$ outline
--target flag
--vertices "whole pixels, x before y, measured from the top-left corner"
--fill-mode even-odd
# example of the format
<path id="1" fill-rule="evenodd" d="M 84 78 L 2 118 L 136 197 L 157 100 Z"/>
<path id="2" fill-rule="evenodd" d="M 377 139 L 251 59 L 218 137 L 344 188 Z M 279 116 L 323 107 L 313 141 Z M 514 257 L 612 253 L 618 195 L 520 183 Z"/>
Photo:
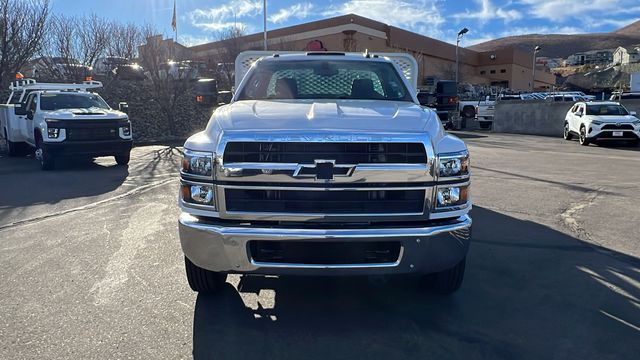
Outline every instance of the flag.
<path id="1" fill-rule="evenodd" d="M 177 24 L 176 7 L 176 0 L 174 0 L 174 4 L 173 13 L 172 21 L 171 25 L 174 32 L 178 31 L 177 30 Z"/>

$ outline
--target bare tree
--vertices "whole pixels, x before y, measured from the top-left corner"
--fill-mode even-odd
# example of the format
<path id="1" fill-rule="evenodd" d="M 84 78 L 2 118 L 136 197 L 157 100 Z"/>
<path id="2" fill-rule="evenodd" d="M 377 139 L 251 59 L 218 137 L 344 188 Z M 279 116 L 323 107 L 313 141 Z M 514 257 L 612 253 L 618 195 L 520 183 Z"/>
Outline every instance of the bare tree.
<path id="1" fill-rule="evenodd" d="M 130 60 L 138 56 L 138 47 L 143 43 L 142 29 L 133 23 L 123 24 L 114 21 L 111 25 L 110 39 L 107 46 L 108 54 L 111 56 L 124 58 Z"/>
<path id="2" fill-rule="evenodd" d="M 183 60 L 182 55 L 177 46 L 172 40 L 164 40 L 152 27 L 148 26 L 142 30 L 143 37 L 147 40 L 144 44 L 138 48 L 141 64 L 145 70 L 145 74 L 151 86 L 151 95 L 160 108 L 165 116 L 166 125 L 170 134 L 176 134 L 175 124 L 178 104 L 183 101 L 187 93 L 188 85 L 188 74 L 184 74 L 180 72 L 180 60 Z M 170 63 L 166 59 L 174 59 Z"/>
<path id="3" fill-rule="evenodd" d="M 63 80 L 74 81 L 79 81 L 90 74 L 90 69 L 98 58 L 104 54 L 109 44 L 112 23 L 94 14 L 82 17 L 59 15 L 52 17 L 48 25 L 48 34 L 46 45 L 41 52 L 42 56 L 39 61 L 42 70 L 47 72 L 49 76 Z"/>
<path id="4" fill-rule="evenodd" d="M 216 60 L 216 75 L 217 81 L 220 87 L 230 89 L 234 82 L 235 74 L 235 59 L 242 51 L 247 50 L 245 42 L 241 39 L 246 33 L 246 29 L 243 27 L 232 27 L 219 32 L 217 38 L 220 44 L 217 54 L 212 56 L 215 62 Z"/>
<path id="5" fill-rule="evenodd" d="M 0 84 L 4 83 L 10 79 L 12 74 L 16 72 L 24 66 L 40 48 L 42 44 L 43 35 L 49 14 L 49 0 L 0 0 Z"/>

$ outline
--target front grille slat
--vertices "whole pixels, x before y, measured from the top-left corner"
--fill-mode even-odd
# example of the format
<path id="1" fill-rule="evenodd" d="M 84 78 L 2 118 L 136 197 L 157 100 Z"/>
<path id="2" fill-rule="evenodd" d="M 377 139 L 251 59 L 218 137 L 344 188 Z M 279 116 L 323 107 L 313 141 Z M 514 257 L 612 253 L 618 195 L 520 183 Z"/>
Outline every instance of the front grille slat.
<path id="1" fill-rule="evenodd" d="M 67 140 L 72 141 L 100 140 L 110 140 L 119 138 L 118 128 L 94 127 L 96 128 L 71 128 L 67 129 Z"/>
<path id="2" fill-rule="evenodd" d="M 335 214 L 418 214 L 423 212 L 424 208 L 425 190 L 361 191 L 329 191 L 262 190 L 248 189 L 225 189 L 226 210 L 233 212 L 284 213 Z"/>
<path id="3" fill-rule="evenodd" d="M 602 130 L 632 130 L 635 128 L 630 124 L 622 124 L 618 126 L 619 125 L 611 124 L 607 124 L 602 127 Z"/>
<path id="4" fill-rule="evenodd" d="M 312 164 L 314 160 L 323 159 L 335 160 L 337 164 L 391 163 L 427 163 L 427 158 L 424 145 L 420 143 L 313 143 L 291 142 L 231 142 L 226 145 L 223 159 L 224 163 L 241 163 L 245 162 L 256 163 L 293 163 Z"/>

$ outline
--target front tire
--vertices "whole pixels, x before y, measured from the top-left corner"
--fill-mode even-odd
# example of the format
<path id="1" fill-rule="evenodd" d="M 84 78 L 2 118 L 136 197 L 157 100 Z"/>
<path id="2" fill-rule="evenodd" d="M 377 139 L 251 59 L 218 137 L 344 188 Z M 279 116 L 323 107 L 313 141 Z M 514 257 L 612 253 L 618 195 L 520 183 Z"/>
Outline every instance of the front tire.
<path id="1" fill-rule="evenodd" d="M 566 124 L 565 122 L 563 137 L 566 140 L 572 140 L 573 136 L 570 131 L 568 121 Z"/>
<path id="2" fill-rule="evenodd" d="M 584 146 L 588 146 L 590 142 L 586 134 L 586 130 L 585 126 L 581 126 L 580 131 L 579 141 L 580 145 Z"/>
<path id="3" fill-rule="evenodd" d="M 130 161 L 130 153 L 125 153 L 127 154 L 123 154 L 114 156 L 116 163 L 121 166 L 127 166 Z"/>
<path id="4" fill-rule="evenodd" d="M 227 275 L 203 269 L 194 264 L 185 256 L 185 264 L 187 279 L 190 286 L 193 291 L 203 293 L 217 293 L 226 281 Z"/>
<path id="5" fill-rule="evenodd" d="M 466 261 L 466 257 L 452 268 L 433 274 L 427 275 L 426 279 L 429 286 L 434 292 L 442 294 L 451 294 L 458 290 L 461 286 L 463 281 Z"/>
<path id="6" fill-rule="evenodd" d="M 44 149 L 41 138 L 37 138 L 36 141 L 35 157 L 39 162 L 42 170 L 46 171 L 53 170 L 55 166 L 55 160 L 54 156 Z"/>

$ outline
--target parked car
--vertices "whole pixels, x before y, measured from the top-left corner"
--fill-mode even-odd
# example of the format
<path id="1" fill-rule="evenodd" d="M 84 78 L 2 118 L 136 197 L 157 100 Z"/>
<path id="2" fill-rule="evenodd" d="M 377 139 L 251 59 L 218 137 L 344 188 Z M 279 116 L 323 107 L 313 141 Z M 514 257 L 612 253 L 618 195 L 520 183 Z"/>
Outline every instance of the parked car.
<path id="1" fill-rule="evenodd" d="M 119 65 L 115 70 L 114 68 L 115 75 L 118 79 L 125 80 L 143 80 L 146 78 L 144 69 L 141 65 L 135 64 L 129 64 Z"/>
<path id="2" fill-rule="evenodd" d="M 418 99 L 421 105 L 434 109 L 440 119 L 445 125 L 447 129 L 455 127 L 455 123 L 459 118 L 458 102 L 457 89 L 455 81 L 437 81 L 435 88 L 435 92 L 431 93 L 424 91 L 418 92 Z"/>
<path id="3" fill-rule="evenodd" d="M 113 56 L 108 56 L 106 57 L 102 57 L 96 60 L 93 66 L 94 70 L 94 74 L 99 75 L 109 75 L 113 74 L 118 67 L 124 65 L 128 64 L 130 62 L 126 58 Z"/>
<path id="4" fill-rule="evenodd" d="M 582 97 L 577 95 L 565 94 L 556 94 L 554 95 L 548 95 L 545 99 L 546 101 L 561 102 L 571 102 L 586 101 L 586 99 Z"/>
<path id="5" fill-rule="evenodd" d="M 476 107 L 476 119 L 480 128 L 487 129 L 492 127 L 495 112 L 496 96 L 490 95 L 485 97 L 479 101 Z"/>
<path id="6" fill-rule="evenodd" d="M 441 293 L 452 293 L 461 286 L 471 234 L 469 152 L 463 141 L 445 132 L 435 112 L 420 106 L 415 99 L 417 67 L 409 54 L 387 54 L 380 56 L 331 52 L 320 56 L 305 53 L 279 54 L 253 51 L 240 54 L 237 63 L 246 65 L 235 74 L 246 73 L 230 104 L 216 108 L 205 130 L 190 137 L 184 145 L 179 198 L 179 236 L 184 254 L 187 279 L 193 290 L 205 293 L 218 291 L 229 273 L 257 275 L 348 275 L 419 274 L 426 285 Z"/>
<path id="7" fill-rule="evenodd" d="M 610 98 L 610 100 L 614 101 L 629 100 L 636 99 L 640 99 L 640 92 L 630 92 L 624 93 L 616 92 L 618 93 L 613 93 Z"/>
<path id="8" fill-rule="evenodd" d="M 99 95 L 88 91 L 103 86 L 99 81 L 88 81 L 81 84 L 38 83 L 30 78 L 13 82 L 10 88 L 11 92 L 5 105 L 0 105 L 0 131 L 7 145 L 10 156 L 18 156 L 28 147 L 34 149 L 35 156 L 43 170 L 50 170 L 54 168 L 56 161 L 64 157 L 75 156 L 113 156 L 119 165 L 128 165 L 132 143 L 131 124 L 126 113 L 111 109 Z"/>
<path id="9" fill-rule="evenodd" d="M 616 140 L 622 140 L 630 142 L 637 147 L 640 141 L 640 119 L 637 118 L 635 112 L 630 112 L 618 102 L 604 101 L 597 102 L 578 102 L 567 112 L 564 125 L 564 139 L 570 140 L 577 135 L 580 144 L 585 146 L 597 141 Z"/>

